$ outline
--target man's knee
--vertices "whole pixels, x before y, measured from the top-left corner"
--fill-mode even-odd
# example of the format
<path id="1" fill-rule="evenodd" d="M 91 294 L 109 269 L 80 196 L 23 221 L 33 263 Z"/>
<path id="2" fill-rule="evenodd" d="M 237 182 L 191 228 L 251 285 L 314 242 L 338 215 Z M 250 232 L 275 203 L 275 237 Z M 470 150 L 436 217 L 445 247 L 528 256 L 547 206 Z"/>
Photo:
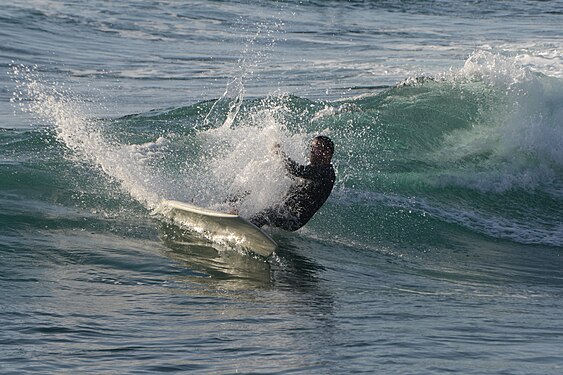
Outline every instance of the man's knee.
<path id="1" fill-rule="evenodd" d="M 280 228 L 289 231 L 296 231 L 302 226 L 297 218 L 287 213 L 280 212 L 280 210 L 270 209 L 266 209 L 256 214 L 249 219 L 250 222 L 258 227 L 263 227 L 261 226 L 267 225 Z"/>

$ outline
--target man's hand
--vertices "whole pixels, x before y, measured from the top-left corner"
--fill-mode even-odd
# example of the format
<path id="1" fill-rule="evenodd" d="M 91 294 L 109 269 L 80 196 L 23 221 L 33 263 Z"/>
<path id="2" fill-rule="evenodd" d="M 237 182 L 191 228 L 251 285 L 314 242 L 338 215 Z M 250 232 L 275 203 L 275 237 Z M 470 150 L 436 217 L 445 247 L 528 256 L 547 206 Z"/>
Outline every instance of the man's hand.
<path id="1" fill-rule="evenodd" d="M 283 153 L 281 150 L 281 145 L 279 143 L 274 143 L 271 149 L 271 152 L 276 155 L 284 154 Z"/>

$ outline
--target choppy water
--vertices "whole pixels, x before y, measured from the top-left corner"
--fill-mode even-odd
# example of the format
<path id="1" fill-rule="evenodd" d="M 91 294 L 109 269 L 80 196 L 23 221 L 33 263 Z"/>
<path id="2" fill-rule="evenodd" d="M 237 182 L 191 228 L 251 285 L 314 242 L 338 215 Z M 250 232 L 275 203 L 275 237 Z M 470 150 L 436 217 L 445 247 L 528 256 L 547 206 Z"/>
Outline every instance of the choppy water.
<path id="1" fill-rule="evenodd" d="M 312 2 L 97 2 L 14 1 L 0 7 L 0 120 L 0 369 L 2 373 L 335 373 L 456 373 L 559 374 L 563 371 L 563 260 L 563 114 L 562 1 Z M 278 161 L 268 151 L 276 141 L 295 159 L 304 160 L 308 139 L 319 133 L 328 134 L 336 143 L 337 184 L 331 198 L 308 225 L 296 233 L 268 230 L 281 247 L 268 261 L 218 246 L 171 224 L 158 212 L 160 199 L 172 198 L 218 208 L 227 196 L 251 190 L 239 209 L 244 217 L 275 202 L 289 184 Z"/>

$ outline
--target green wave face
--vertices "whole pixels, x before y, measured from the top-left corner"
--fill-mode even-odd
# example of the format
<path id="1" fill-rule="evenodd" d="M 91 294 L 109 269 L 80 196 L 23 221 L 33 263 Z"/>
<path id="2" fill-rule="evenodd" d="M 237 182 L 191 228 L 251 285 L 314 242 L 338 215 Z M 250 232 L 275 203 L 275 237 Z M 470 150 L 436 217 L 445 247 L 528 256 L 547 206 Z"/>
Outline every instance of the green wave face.
<path id="1" fill-rule="evenodd" d="M 563 190 L 562 103 L 561 79 L 536 74 L 515 66 L 505 59 L 482 53 L 472 56 L 461 71 L 437 77 L 411 79 L 389 89 L 338 101 L 313 100 L 287 95 L 245 99 L 242 83 L 232 84 L 221 98 L 185 107 L 164 109 L 112 119 L 90 119 L 87 104 L 36 79 L 19 79 L 19 84 L 30 98 L 27 110 L 51 125 L 45 129 L 26 131 L 3 131 L 0 135 L 5 158 L 2 168 L 3 187 L 27 189 L 31 186 L 63 186 L 71 197 L 80 196 L 86 206 L 112 205 L 111 196 L 122 203 L 125 197 L 150 209 L 157 207 L 160 199 L 177 199 L 219 209 L 228 197 L 250 192 L 238 208 L 244 217 L 280 200 L 291 181 L 285 174 L 280 161 L 271 151 L 272 144 L 279 143 L 289 156 L 302 163 L 306 162 L 308 142 L 315 134 L 329 135 L 336 143 L 335 165 L 338 179 L 333 195 L 307 228 L 320 237 L 332 236 L 345 242 L 366 245 L 383 242 L 431 245 L 442 241 L 454 231 L 466 231 L 503 240 L 555 246 L 563 245 L 563 230 L 561 226 Z"/>

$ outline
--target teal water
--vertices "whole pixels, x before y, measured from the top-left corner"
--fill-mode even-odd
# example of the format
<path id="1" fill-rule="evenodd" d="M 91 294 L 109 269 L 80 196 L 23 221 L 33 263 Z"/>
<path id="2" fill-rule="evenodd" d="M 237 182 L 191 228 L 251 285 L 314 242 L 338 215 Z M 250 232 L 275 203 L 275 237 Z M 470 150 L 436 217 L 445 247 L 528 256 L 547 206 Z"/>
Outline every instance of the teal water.
<path id="1" fill-rule="evenodd" d="M 2 373 L 365 373 L 560 374 L 562 369 L 563 221 L 563 122 L 561 2 L 407 2 L 194 2 L 189 4 L 150 2 L 17 2 L 0 9 L 0 61 L 6 73 L 0 77 L 0 324 L 0 369 Z M 309 224 L 296 233 L 267 229 L 280 246 L 274 257 L 264 259 L 210 242 L 169 222 L 159 209 L 161 199 L 178 199 L 221 210 L 226 197 L 250 190 L 238 209 L 245 217 L 277 201 L 290 183 L 269 147 L 276 142 L 294 159 L 304 162 L 308 139 L 322 132 L 335 140 L 337 181 L 332 196 Z"/>

